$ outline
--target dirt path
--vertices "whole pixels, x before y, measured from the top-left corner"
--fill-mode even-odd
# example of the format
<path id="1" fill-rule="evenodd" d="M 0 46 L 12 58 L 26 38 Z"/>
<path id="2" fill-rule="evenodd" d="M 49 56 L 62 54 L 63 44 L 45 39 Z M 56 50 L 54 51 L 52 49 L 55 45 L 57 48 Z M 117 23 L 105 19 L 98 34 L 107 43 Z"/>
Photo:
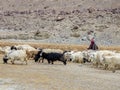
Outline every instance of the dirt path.
<path id="1" fill-rule="evenodd" d="M 18 64 L 16 65 L 6 64 L 2 64 L 2 56 L 0 56 L 0 90 L 120 90 L 120 72 L 118 69 L 115 74 L 110 71 L 102 70 L 94 68 L 87 64 L 83 65 L 79 64 L 69 63 L 65 66 L 60 62 L 55 62 L 54 65 L 48 65 L 47 62 L 38 64 L 33 61 L 29 61 L 28 65 L 22 65 Z M 18 63 L 17 61 L 16 63 Z"/>

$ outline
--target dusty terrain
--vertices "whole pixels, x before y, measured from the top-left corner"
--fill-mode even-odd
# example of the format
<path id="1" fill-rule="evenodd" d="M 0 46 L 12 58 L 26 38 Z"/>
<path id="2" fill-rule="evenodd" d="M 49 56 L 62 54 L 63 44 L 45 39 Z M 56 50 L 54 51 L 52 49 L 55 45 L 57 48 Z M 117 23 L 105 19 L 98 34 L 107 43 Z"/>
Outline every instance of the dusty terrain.
<path id="1" fill-rule="evenodd" d="M 21 65 L 21 62 L 17 61 L 15 65 L 11 65 L 10 61 L 9 64 L 3 64 L 2 57 L 4 55 L 0 55 L 0 89 L 3 90 L 119 90 L 120 88 L 120 72 L 118 69 L 114 74 L 113 72 L 100 69 L 98 69 L 93 67 L 89 64 L 85 64 L 69 63 L 65 66 L 60 62 L 55 62 L 54 65 L 48 65 L 47 62 L 41 63 L 35 63 L 34 61 L 30 60 L 28 64 L 29 65 Z"/>

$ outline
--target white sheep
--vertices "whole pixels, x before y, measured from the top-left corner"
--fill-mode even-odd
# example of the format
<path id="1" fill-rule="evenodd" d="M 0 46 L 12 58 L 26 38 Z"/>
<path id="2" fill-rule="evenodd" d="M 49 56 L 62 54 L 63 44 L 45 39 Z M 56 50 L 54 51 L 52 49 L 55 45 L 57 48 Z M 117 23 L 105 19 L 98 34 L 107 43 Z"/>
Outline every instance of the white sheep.
<path id="1" fill-rule="evenodd" d="M 37 50 L 35 48 L 29 45 L 15 45 L 15 47 L 19 50 L 25 50 L 32 51 Z"/>
<path id="2" fill-rule="evenodd" d="M 96 63 L 96 67 L 98 67 L 102 65 L 103 57 L 104 56 L 110 55 L 108 56 L 116 54 L 115 53 L 115 52 L 108 50 L 103 50 L 95 52 L 97 53 L 96 56 L 97 54 L 96 58 L 97 59 L 93 61 Z"/>
<path id="3" fill-rule="evenodd" d="M 91 62 L 91 58 L 93 57 L 90 57 L 94 55 L 92 54 L 96 52 L 95 50 L 84 50 L 83 52 L 82 50 L 83 58 L 84 62 Z"/>
<path id="4" fill-rule="evenodd" d="M 10 50 L 12 51 L 5 55 L 5 56 L 9 61 L 10 59 L 13 65 L 14 63 L 15 60 L 19 60 L 23 62 L 25 61 L 27 65 L 27 55 L 25 50 Z"/>
<path id="5" fill-rule="evenodd" d="M 76 52 L 77 51 L 67 51 L 64 55 L 64 59 L 65 57 L 67 61 L 72 61 L 72 54 Z"/>
<path id="6" fill-rule="evenodd" d="M 72 54 L 71 55 L 71 59 L 74 63 L 75 62 L 83 63 L 83 55 L 81 51 L 77 51 L 79 52 L 76 52 Z"/>
<path id="7" fill-rule="evenodd" d="M 116 69 L 117 68 L 115 67 L 120 68 L 120 54 L 116 54 L 114 55 L 108 56 L 104 56 L 104 61 L 103 59 L 102 63 L 107 70 L 108 67 L 108 69 L 113 71 L 114 73 Z"/>

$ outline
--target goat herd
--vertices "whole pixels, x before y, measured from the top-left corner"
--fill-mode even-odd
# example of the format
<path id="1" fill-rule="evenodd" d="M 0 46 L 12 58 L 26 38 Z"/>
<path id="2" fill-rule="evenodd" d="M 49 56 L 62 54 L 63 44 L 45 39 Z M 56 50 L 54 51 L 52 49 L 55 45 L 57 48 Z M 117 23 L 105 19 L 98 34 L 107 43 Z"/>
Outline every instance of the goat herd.
<path id="1" fill-rule="evenodd" d="M 13 46 L 6 46 L 2 48 L 1 46 L 0 51 L 0 52 L 4 52 L 3 61 L 4 64 L 8 64 L 7 63 L 9 59 L 13 65 L 16 60 L 22 61 L 24 64 L 24 61 L 27 65 L 27 60 L 33 59 L 36 62 L 40 62 L 42 59 L 42 63 L 43 63 L 45 59 L 46 60 L 48 61 L 48 64 L 54 64 L 54 61 L 60 61 L 65 65 L 66 65 L 68 61 L 69 63 L 70 61 L 72 62 L 85 63 L 87 63 L 85 62 L 90 63 L 98 68 L 102 67 L 103 69 L 108 70 L 112 70 L 112 72 L 115 72 L 116 69 L 120 69 L 120 51 L 104 50 L 96 50 L 98 51 L 92 50 L 76 51 L 72 50 L 74 51 L 65 51 L 58 49 L 45 49 L 37 48 L 37 49 L 29 45 L 17 45 Z"/>

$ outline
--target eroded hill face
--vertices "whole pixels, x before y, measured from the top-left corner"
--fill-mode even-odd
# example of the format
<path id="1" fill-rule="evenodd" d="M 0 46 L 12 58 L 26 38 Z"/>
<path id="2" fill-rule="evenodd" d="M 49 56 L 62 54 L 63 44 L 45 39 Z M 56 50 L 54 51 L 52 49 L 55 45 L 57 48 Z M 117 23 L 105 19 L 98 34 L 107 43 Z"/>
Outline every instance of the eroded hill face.
<path id="1" fill-rule="evenodd" d="M 88 41 L 84 41 L 83 38 L 87 39 L 86 38 L 89 31 L 93 31 L 95 33 L 96 37 L 96 42 L 101 45 L 119 45 L 120 43 L 120 0 L 0 0 L 0 39 L 6 39 L 29 40 L 36 40 L 40 42 L 57 43 L 81 44 L 85 44 L 90 42 Z"/>

